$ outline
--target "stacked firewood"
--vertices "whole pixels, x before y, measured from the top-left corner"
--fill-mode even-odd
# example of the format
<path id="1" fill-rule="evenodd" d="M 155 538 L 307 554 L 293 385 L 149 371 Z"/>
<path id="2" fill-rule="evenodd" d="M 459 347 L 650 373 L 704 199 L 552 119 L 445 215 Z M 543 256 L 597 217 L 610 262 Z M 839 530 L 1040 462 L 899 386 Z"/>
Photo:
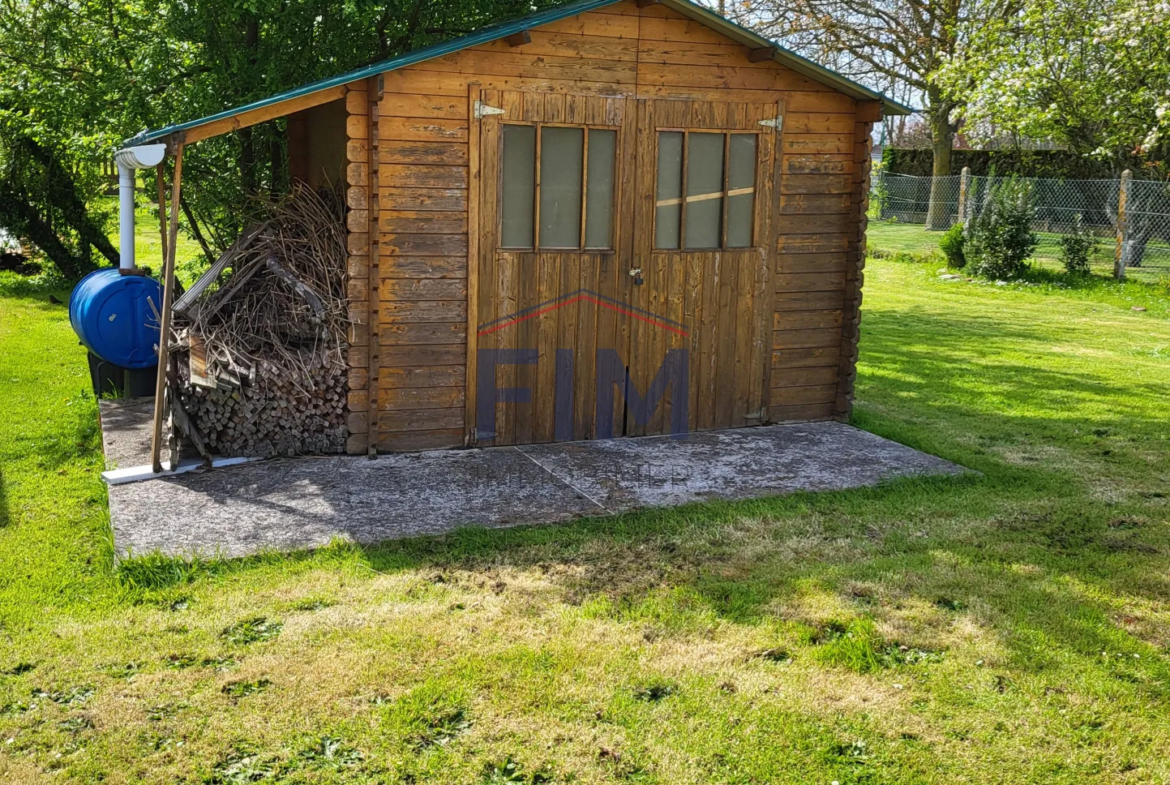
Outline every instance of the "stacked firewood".
<path id="1" fill-rule="evenodd" d="M 344 452 L 348 435 L 346 421 L 348 310 L 346 300 L 346 256 L 344 205 L 335 194 L 298 186 L 283 200 L 263 206 L 266 219 L 246 230 L 229 250 L 175 304 L 177 344 L 171 374 L 182 416 L 175 419 L 179 430 L 205 455 L 265 457 Z"/>
<path id="2" fill-rule="evenodd" d="M 298 379 L 289 378 L 284 368 L 268 361 L 260 361 L 256 376 L 266 382 L 233 389 L 209 388 L 188 383 L 181 385 L 181 401 L 192 422 L 207 439 L 207 445 L 213 453 L 226 456 L 270 456 L 344 452 L 348 433 L 344 422 L 347 388 L 345 362 L 321 353 L 307 351 L 301 360 L 308 376 Z"/>

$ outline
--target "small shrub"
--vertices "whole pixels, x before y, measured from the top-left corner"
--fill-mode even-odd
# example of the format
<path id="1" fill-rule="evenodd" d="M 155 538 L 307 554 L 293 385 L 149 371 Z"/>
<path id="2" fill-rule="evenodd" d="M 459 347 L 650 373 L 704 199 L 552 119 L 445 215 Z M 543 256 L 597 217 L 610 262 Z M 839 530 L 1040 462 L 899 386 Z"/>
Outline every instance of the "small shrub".
<path id="1" fill-rule="evenodd" d="M 954 269 L 962 269 L 966 264 L 966 258 L 964 252 L 965 238 L 963 224 L 955 224 L 945 232 L 940 241 L 940 249 L 946 259 L 947 267 Z"/>
<path id="2" fill-rule="evenodd" d="M 1067 273 L 1076 276 L 1087 276 L 1090 272 L 1090 258 L 1096 250 L 1098 243 L 1098 238 L 1084 225 L 1081 213 L 1076 213 L 1074 220 L 1074 227 L 1072 232 L 1059 238 L 1061 260 Z"/>
<path id="3" fill-rule="evenodd" d="M 974 218 L 966 234 L 964 245 L 964 254 L 971 272 L 992 279 L 1008 280 L 1018 278 L 1026 268 L 1028 259 L 1038 243 L 1038 237 L 1030 230 L 1034 214 L 1030 185 L 1012 176 L 992 189 L 988 202 L 978 216 Z"/>
<path id="4" fill-rule="evenodd" d="M 873 185 L 871 189 L 869 203 L 867 211 L 867 217 L 877 220 L 881 220 L 890 197 L 888 186 L 877 171 L 872 178 Z"/>
<path id="5" fill-rule="evenodd" d="M 30 276 L 4 270 L 0 270 L 0 295 L 11 297 L 46 297 L 52 293 L 67 302 L 72 283 L 53 268 Z"/>

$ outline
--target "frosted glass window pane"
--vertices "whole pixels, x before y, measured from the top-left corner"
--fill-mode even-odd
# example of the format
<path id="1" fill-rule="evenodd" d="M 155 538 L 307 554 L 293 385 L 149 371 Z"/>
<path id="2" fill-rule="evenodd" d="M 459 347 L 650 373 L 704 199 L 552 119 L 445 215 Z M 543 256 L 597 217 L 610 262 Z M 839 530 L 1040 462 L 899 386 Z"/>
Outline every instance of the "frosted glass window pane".
<path id="1" fill-rule="evenodd" d="M 612 248 L 612 224 L 616 138 L 616 131 L 610 130 L 594 129 L 589 131 L 588 158 L 588 172 L 586 202 L 586 248 Z"/>
<path id="2" fill-rule="evenodd" d="M 582 128 L 542 127 L 540 174 L 540 226 L 539 243 L 541 248 L 578 248 L 580 243 L 583 173 L 583 155 L 584 137 Z"/>
<path id="3" fill-rule="evenodd" d="M 681 213 L 683 133 L 679 132 L 659 132 L 658 137 L 658 149 L 655 236 L 655 247 L 662 249 L 675 249 L 679 247 L 679 225 Z"/>
<path id="4" fill-rule="evenodd" d="M 752 243 L 752 233 L 754 213 L 754 194 L 756 163 L 756 148 L 757 136 L 753 134 L 731 134 L 728 167 L 727 248 L 749 247 Z"/>
<path id="5" fill-rule="evenodd" d="M 533 247 L 535 179 L 535 127 L 505 124 L 503 130 L 502 203 L 501 209 L 502 223 L 502 245 L 506 247 Z"/>
<path id="6" fill-rule="evenodd" d="M 687 152 L 687 203 L 685 248 L 719 248 L 722 244 L 722 233 L 724 141 L 726 135 L 719 133 L 690 133 L 689 138 L 689 148 Z"/>

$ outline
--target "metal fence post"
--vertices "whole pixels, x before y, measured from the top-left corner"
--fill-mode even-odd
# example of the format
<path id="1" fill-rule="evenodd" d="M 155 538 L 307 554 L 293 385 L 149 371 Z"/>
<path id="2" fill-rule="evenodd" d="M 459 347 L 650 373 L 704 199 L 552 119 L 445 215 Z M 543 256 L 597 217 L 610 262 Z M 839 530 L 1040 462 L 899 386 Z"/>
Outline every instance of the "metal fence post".
<path id="1" fill-rule="evenodd" d="M 1122 173 L 1120 181 L 1117 209 L 1117 224 L 1115 258 L 1114 277 L 1118 280 L 1125 280 L 1126 266 L 1128 261 L 1126 245 L 1128 237 L 1126 212 L 1129 188 L 1132 176 L 1131 171 L 1127 169 Z"/>
<path id="2" fill-rule="evenodd" d="M 966 228 L 968 218 L 967 207 L 970 181 L 971 175 L 969 167 L 965 166 L 961 169 L 958 210 L 958 222 Z"/>

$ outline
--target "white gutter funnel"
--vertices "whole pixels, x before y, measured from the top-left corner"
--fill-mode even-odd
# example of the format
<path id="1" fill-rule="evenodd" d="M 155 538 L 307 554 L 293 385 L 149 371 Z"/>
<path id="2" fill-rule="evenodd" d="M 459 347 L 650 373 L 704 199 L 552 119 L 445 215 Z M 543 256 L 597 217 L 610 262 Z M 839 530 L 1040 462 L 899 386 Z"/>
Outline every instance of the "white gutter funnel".
<path id="1" fill-rule="evenodd" d="M 166 144 L 154 144 L 125 148 L 116 152 L 115 157 L 119 173 L 120 269 L 124 271 L 135 269 L 135 170 L 156 167 L 165 157 L 167 148 Z"/>

